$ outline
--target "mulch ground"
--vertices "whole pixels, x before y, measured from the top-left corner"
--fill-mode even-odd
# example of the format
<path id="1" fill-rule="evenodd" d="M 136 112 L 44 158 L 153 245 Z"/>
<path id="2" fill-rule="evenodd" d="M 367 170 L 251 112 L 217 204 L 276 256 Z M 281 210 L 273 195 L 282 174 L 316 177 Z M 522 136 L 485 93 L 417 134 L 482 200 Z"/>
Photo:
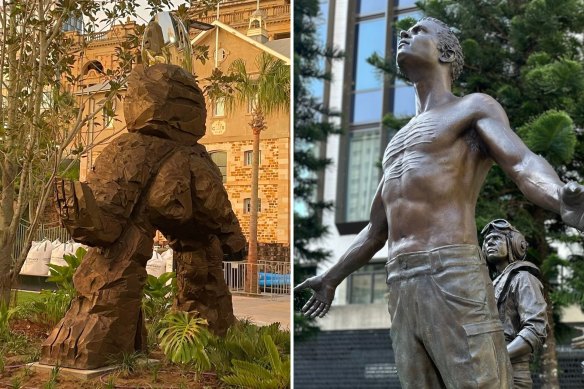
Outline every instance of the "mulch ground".
<path id="1" fill-rule="evenodd" d="M 8 352 L 4 359 L 4 371 L 0 371 L 0 389 L 43 389 L 47 388 L 62 389 L 89 389 L 100 388 L 133 389 L 141 388 L 154 389 L 175 389 L 186 388 L 190 389 L 217 388 L 224 387 L 214 373 L 197 373 L 166 362 L 160 350 L 150 353 L 149 358 L 163 361 L 156 367 L 140 366 L 135 372 L 127 374 L 120 371 L 115 371 L 91 380 L 83 381 L 71 377 L 67 377 L 63 374 L 58 374 L 53 386 L 49 385 L 51 373 L 46 371 L 34 371 L 24 363 L 30 356 L 12 353 Z M 42 342 L 47 336 L 51 329 L 26 320 L 13 320 L 10 325 L 12 332 L 27 336 L 30 342 L 39 348 Z"/>

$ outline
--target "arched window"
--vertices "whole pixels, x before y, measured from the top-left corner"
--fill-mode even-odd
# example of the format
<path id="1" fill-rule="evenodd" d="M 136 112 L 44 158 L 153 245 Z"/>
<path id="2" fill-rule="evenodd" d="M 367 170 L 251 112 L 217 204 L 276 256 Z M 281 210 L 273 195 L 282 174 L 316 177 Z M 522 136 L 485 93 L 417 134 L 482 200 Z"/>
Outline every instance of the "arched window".
<path id="1" fill-rule="evenodd" d="M 224 151 L 219 151 L 221 150 L 217 151 L 212 151 L 210 154 L 211 158 L 215 164 L 216 164 L 220 171 L 222 175 L 223 181 L 223 183 L 226 183 L 227 169 L 227 153 Z"/>
<path id="2" fill-rule="evenodd" d="M 99 74 L 105 73 L 104 72 L 104 68 L 100 61 L 94 60 L 93 60 L 84 65 L 83 71 L 83 75 L 87 75 L 90 71 L 94 71 Z"/>

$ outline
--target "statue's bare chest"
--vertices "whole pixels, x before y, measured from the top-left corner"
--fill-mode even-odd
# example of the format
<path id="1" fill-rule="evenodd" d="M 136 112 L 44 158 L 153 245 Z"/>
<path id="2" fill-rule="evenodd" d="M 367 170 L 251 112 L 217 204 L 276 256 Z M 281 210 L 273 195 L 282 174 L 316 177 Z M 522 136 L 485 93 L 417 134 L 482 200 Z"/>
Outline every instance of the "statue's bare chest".
<path id="1" fill-rule="evenodd" d="M 439 118 L 432 116 L 417 117 L 413 119 L 392 138 L 385 151 L 382 162 L 385 180 L 399 178 L 408 171 L 419 168 L 427 155 L 432 152 L 432 149 L 439 146 L 441 135 L 444 132 L 439 123 Z"/>

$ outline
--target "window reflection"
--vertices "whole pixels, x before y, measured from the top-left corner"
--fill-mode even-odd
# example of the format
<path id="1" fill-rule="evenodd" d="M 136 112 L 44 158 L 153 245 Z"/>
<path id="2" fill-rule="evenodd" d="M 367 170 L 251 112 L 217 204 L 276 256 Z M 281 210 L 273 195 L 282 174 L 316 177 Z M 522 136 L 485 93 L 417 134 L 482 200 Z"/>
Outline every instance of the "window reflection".
<path id="1" fill-rule="evenodd" d="M 363 92 L 356 92 L 353 97 L 353 104 L 352 111 L 353 115 L 352 120 L 353 123 L 363 123 L 380 122 L 382 115 L 382 89 Z"/>
<path id="2" fill-rule="evenodd" d="M 366 265 L 353 274 L 349 276 L 349 285 L 348 302 L 351 304 L 359 304 L 382 303 L 386 302 L 386 296 L 387 290 L 385 269 L 383 263 L 371 263 Z"/>
<path id="3" fill-rule="evenodd" d="M 382 88 L 383 80 L 378 70 L 365 61 L 375 52 L 384 58 L 385 54 L 385 48 L 386 18 L 380 18 L 372 20 L 364 21 L 356 25 L 356 44 L 355 67 L 355 90 L 360 90 L 378 88 Z"/>
<path id="4" fill-rule="evenodd" d="M 385 12 L 387 8 L 387 0 L 357 0 L 357 13 L 361 16 L 369 14 Z"/>
<path id="5" fill-rule="evenodd" d="M 227 153 L 224 151 L 212 151 L 211 153 L 210 151 L 210 156 L 213 162 L 216 164 L 220 171 L 222 176 L 223 183 L 226 183 L 227 169 Z"/>
<path id="6" fill-rule="evenodd" d="M 397 117 L 407 117 L 414 116 L 416 111 L 415 108 L 415 91 L 413 86 L 407 84 L 400 80 L 397 79 L 394 91 L 394 96 L 393 115 Z"/>
<path id="7" fill-rule="evenodd" d="M 378 184 L 379 174 L 379 169 L 375 166 L 379 159 L 380 145 L 380 128 L 372 128 L 374 129 L 356 130 L 350 132 L 349 139 L 349 149 L 346 206 L 346 221 L 359 221 L 368 219 L 370 204 Z"/>
<path id="8" fill-rule="evenodd" d="M 420 1 L 418 0 L 400 0 L 395 2 L 398 4 L 396 4 L 397 8 L 406 8 L 415 7 L 416 5 L 415 6 L 416 1 Z"/>
<path id="9" fill-rule="evenodd" d="M 320 12 L 315 22 L 316 26 L 316 41 L 321 47 L 325 47 L 327 43 L 328 12 L 329 6 L 328 0 L 319 1 L 319 8 Z M 322 101 L 324 90 L 324 83 L 323 79 L 311 78 L 307 81 L 307 87 L 311 95 L 318 101 Z M 319 70 L 324 71 L 325 67 L 325 59 L 319 56 L 318 64 Z"/>

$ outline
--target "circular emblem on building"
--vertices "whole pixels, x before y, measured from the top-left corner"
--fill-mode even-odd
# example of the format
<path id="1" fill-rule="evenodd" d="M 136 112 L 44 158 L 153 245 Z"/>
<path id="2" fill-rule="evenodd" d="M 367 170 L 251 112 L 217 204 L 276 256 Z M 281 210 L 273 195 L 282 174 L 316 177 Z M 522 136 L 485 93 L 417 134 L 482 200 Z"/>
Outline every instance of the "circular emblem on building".
<path id="1" fill-rule="evenodd" d="M 224 121 L 214 121 L 211 125 L 211 133 L 214 135 L 222 135 L 225 131 L 226 128 L 225 123 Z"/>

